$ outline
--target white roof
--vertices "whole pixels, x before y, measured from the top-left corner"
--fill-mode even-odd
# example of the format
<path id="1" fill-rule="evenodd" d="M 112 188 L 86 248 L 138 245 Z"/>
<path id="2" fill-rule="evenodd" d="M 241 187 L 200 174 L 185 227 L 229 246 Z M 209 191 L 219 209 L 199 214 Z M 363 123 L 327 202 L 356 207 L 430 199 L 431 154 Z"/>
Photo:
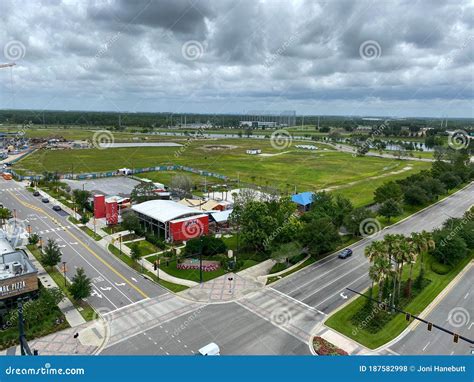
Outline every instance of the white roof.
<path id="1" fill-rule="evenodd" d="M 224 210 L 226 211 L 221 211 L 211 212 L 211 214 L 214 220 L 218 223 L 224 222 L 228 220 L 230 215 L 231 214 L 233 210 Z"/>
<path id="2" fill-rule="evenodd" d="M 168 200 L 151 200 L 132 206 L 132 209 L 137 212 L 159 221 L 162 222 L 166 222 L 182 217 L 192 215 L 198 215 L 202 214 L 202 211 Z"/>

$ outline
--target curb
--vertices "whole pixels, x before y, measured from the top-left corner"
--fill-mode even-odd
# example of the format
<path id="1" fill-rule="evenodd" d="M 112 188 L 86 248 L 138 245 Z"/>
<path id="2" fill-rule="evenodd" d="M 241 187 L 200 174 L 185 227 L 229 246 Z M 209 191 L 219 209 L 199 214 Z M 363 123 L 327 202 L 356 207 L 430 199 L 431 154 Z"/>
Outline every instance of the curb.
<path id="1" fill-rule="evenodd" d="M 424 319 L 428 316 L 431 312 L 446 296 L 459 282 L 464 275 L 469 271 L 474 264 L 474 260 L 471 260 L 456 276 L 435 298 L 418 316 Z M 415 329 L 420 323 L 420 321 L 416 321 L 414 320 L 408 325 L 406 329 L 401 332 L 398 336 L 385 344 L 373 350 L 378 352 L 384 350 L 385 350 L 395 344 L 402 339 L 411 331 Z"/>

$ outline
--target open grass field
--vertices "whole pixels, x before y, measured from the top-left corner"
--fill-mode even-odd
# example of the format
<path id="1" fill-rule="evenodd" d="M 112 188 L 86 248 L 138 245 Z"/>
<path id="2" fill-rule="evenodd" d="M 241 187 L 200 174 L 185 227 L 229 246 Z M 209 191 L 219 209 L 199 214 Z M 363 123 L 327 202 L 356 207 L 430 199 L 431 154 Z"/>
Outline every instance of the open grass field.
<path id="1" fill-rule="evenodd" d="M 409 324 L 406 320 L 404 315 L 396 313 L 395 317 L 384 326 L 382 330 L 372 333 L 365 329 L 362 324 L 360 328 L 353 323 L 351 319 L 366 303 L 366 299 L 362 297 L 358 298 L 345 307 L 334 314 L 324 324 L 355 340 L 371 349 L 377 348 L 398 336 Z M 433 271 L 432 266 L 434 260 L 430 255 L 425 255 L 425 278 L 432 281 L 417 295 L 412 299 L 404 309 L 414 315 L 419 315 L 449 283 L 471 260 L 474 254 L 465 259 L 447 273 L 443 275 L 438 274 Z M 420 261 L 418 261 L 414 268 L 413 274 L 416 276 L 419 272 L 420 266 Z M 403 277 L 405 281 L 408 277 L 408 267 L 405 267 Z M 374 288 L 374 296 L 377 296 L 377 288 Z"/>
<path id="2" fill-rule="evenodd" d="M 325 145 L 317 144 L 320 149 L 315 152 L 299 149 L 293 144 L 280 150 L 273 147 L 268 140 L 230 139 L 204 139 L 190 141 L 180 148 L 174 147 L 155 147 L 71 150 L 40 150 L 22 160 L 14 165 L 14 169 L 22 173 L 40 173 L 46 170 L 62 173 L 70 172 L 74 165 L 74 173 L 109 171 L 124 167 L 134 168 L 163 165 L 179 164 L 228 176 L 232 179 L 264 186 L 277 187 L 284 193 L 318 190 L 329 188 L 350 197 L 356 205 L 367 204 L 372 200 L 373 190 L 379 185 L 392 178 L 403 178 L 411 174 L 430 167 L 430 163 L 414 161 L 402 161 L 373 157 L 354 157 L 350 154 L 339 152 L 329 149 Z M 169 174 L 165 177 L 159 174 L 147 173 L 142 176 L 168 184 L 173 174 Z M 264 155 L 248 155 L 245 150 L 251 148 L 260 148 Z"/>

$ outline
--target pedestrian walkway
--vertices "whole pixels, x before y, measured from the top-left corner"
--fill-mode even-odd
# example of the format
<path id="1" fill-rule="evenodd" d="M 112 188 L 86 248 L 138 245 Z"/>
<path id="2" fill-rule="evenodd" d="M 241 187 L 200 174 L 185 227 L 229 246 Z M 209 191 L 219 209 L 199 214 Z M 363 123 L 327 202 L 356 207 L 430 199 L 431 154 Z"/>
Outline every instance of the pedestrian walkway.
<path id="1" fill-rule="evenodd" d="M 67 321 L 71 327 L 75 327 L 84 324 L 86 321 L 68 298 L 64 296 L 64 298 L 58 305 L 59 308 L 64 315 Z M 49 289 L 54 288 L 58 288 L 58 285 L 56 283 L 32 254 L 26 247 L 25 251 L 28 255 L 33 264 L 38 270 L 38 277 L 40 281 L 44 287 Z"/>
<path id="2" fill-rule="evenodd" d="M 28 342 L 29 346 L 32 351 L 37 350 L 39 355 L 93 355 L 100 351 L 107 341 L 106 327 L 102 319 L 88 322 L 76 327 L 63 330 Z M 19 345 L 0 352 L 0 355 L 21 355 L 21 349 Z"/>

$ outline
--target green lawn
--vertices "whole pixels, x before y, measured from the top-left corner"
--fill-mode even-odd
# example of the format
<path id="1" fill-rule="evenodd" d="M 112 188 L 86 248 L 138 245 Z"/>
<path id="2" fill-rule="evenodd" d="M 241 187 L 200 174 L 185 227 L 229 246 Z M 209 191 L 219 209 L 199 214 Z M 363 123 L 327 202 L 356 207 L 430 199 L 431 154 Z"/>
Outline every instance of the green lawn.
<path id="1" fill-rule="evenodd" d="M 86 226 L 81 226 L 80 229 L 96 241 L 98 241 L 102 239 L 102 236 L 101 236 L 93 231 L 93 230 Z"/>
<path id="2" fill-rule="evenodd" d="M 88 321 L 95 319 L 97 315 L 95 313 L 94 309 L 85 301 L 75 301 L 68 289 L 69 281 L 65 283 L 64 276 L 56 267 L 45 267 L 45 269 L 54 281 L 63 292 L 71 301 L 78 310 L 85 320 Z M 32 245 L 27 245 L 28 248 L 36 259 L 41 263 L 41 255 L 40 251 L 36 246 Z"/>
<path id="3" fill-rule="evenodd" d="M 352 318 L 364 305 L 367 300 L 363 297 L 359 297 L 348 305 L 331 316 L 325 323 L 328 326 L 353 339 L 371 349 L 377 348 L 397 337 L 409 324 L 405 319 L 404 315 L 395 313 L 395 317 L 384 326 L 383 329 L 373 334 L 359 325 L 354 325 Z M 425 255 L 425 278 L 431 280 L 430 284 L 423 289 L 404 309 L 414 315 L 419 315 L 469 262 L 473 258 L 474 254 L 467 258 L 443 276 L 432 271 L 431 265 L 434 260 L 430 255 Z M 419 260 L 414 268 L 414 277 L 418 274 L 420 266 Z M 408 277 L 408 267 L 405 267 L 403 277 L 406 281 Z"/>
<path id="4" fill-rule="evenodd" d="M 130 257 L 122 253 L 113 245 L 109 243 L 108 250 L 123 262 L 132 268 L 141 273 L 145 275 L 169 290 L 176 293 L 187 289 L 188 287 L 182 285 L 176 284 L 160 279 L 158 279 L 156 275 L 149 271 L 144 269 L 142 270 L 141 266 L 137 263 L 133 261 Z"/>
<path id="5" fill-rule="evenodd" d="M 140 257 L 146 256 L 151 254 L 154 253 L 161 251 L 160 249 L 151 243 L 145 240 L 141 240 L 135 242 L 125 243 L 126 246 L 130 248 L 136 243 L 138 244 L 138 247 L 140 251 Z"/>
<path id="6" fill-rule="evenodd" d="M 309 258 L 302 263 L 302 264 L 295 268 L 279 276 L 274 276 L 267 278 L 267 285 L 279 280 L 280 279 L 284 277 L 288 276 L 298 271 L 315 262 L 316 261 L 313 257 L 309 257 Z"/>
<path id="7" fill-rule="evenodd" d="M 40 150 L 14 165 L 14 169 L 21 172 L 32 171 L 40 173 L 45 168 L 62 173 L 69 172 L 73 163 L 76 172 L 110 171 L 122 167 L 145 167 L 163 165 L 179 164 L 228 176 L 233 179 L 265 186 L 278 187 L 284 193 L 293 193 L 296 186 L 297 191 L 315 190 L 335 186 L 342 186 L 341 193 L 350 195 L 355 204 L 363 204 L 371 201 L 373 192 L 377 184 L 395 177 L 399 178 L 429 167 L 430 163 L 411 161 L 402 161 L 373 157 L 354 157 L 350 154 L 321 149 L 316 152 L 299 150 L 291 146 L 283 150 L 278 150 L 272 147 L 269 141 L 258 141 L 246 139 L 221 139 L 217 140 L 194 140 L 177 154 L 177 148 L 171 147 L 122 148 L 102 150 L 93 149 L 60 151 Z M 168 183 L 174 173 L 166 174 L 146 173 L 141 176 Z M 263 153 L 275 156 L 252 156 L 245 153 L 246 149 L 255 147 L 261 148 Z M 392 171 L 398 171 L 410 165 L 412 170 L 393 176 Z M 211 149 L 210 145 L 222 147 L 225 145 L 232 146 L 231 148 Z M 387 175 L 372 182 L 366 178 Z M 350 182 L 361 182 L 350 187 L 345 185 Z M 202 184 L 202 177 L 193 178 Z M 351 191 L 354 186 L 357 191 Z"/>

